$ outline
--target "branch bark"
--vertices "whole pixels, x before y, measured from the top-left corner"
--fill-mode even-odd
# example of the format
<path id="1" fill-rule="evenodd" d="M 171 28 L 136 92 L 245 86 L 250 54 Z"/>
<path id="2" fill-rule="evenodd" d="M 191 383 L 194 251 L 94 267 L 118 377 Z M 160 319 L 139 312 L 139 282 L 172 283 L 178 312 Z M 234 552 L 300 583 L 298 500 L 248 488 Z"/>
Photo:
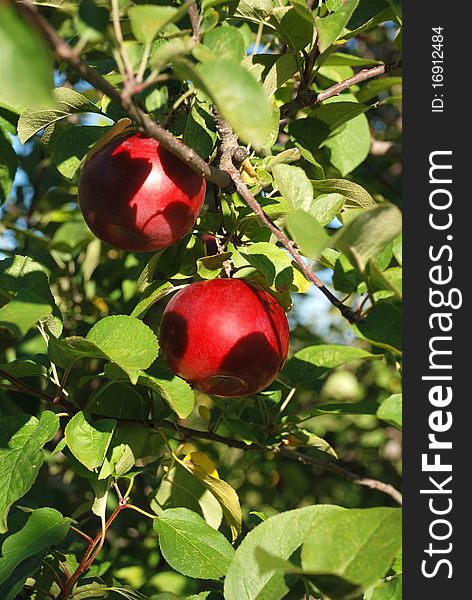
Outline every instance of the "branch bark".
<path id="1" fill-rule="evenodd" d="M 309 88 L 305 87 L 299 90 L 297 96 L 291 101 L 281 106 L 280 111 L 281 119 L 284 119 L 302 109 L 319 104 L 329 98 L 336 96 L 353 85 L 360 83 L 374 77 L 381 76 L 395 67 L 383 64 L 367 69 L 363 69 L 351 77 L 336 84 L 318 93 Z"/>
<path id="2" fill-rule="evenodd" d="M 313 283 L 341 313 L 350 323 L 355 323 L 361 321 L 362 317 L 359 313 L 344 305 L 321 281 L 312 271 L 297 251 L 294 242 L 289 239 L 270 219 L 264 212 L 261 206 L 244 182 L 239 171 L 235 166 L 233 162 L 233 156 L 234 150 L 238 147 L 237 142 L 237 137 L 234 133 L 231 128 L 220 116 L 216 116 L 216 121 L 221 140 L 221 151 L 220 168 L 229 174 L 238 192 L 257 216 L 279 240 L 292 257 L 307 279 Z"/>
<path id="3" fill-rule="evenodd" d="M 49 402 L 57 406 L 61 406 L 61 404 L 57 402 L 54 402 L 54 398 L 47 393 L 36 389 L 18 379 L 2 369 L 0 369 L 0 379 L 4 379 L 8 381 L 20 392 L 34 396 L 44 401 Z"/>
<path id="4" fill-rule="evenodd" d="M 194 171 L 200 174 L 207 180 L 223 188 L 228 187 L 232 184 L 228 174 L 208 164 L 191 148 L 183 143 L 165 129 L 159 125 L 136 105 L 129 94 L 122 94 L 112 86 L 97 72 L 84 63 L 73 49 L 57 34 L 55 30 L 39 12 L 37 8 L 26 0 L 17 0 L 16 4 L 22 16 L 38 30 L 47 41 L 49 45 L 58 57 L 71 65 L 84 79 L 111 99 L 120 104 L 130 115 L 147 135 L 159 141 L 164 147 L 183 161 Z"/>
<path id="5" fill-rule="evenodd" d="M 323 459 L 314 456 L 310 456 L 294 450 L 291 450 L 283 446 L 279 446 L 273 450 L 277 454 L 285 458 L 299 462 L 306 465 L 312 465 L 330 472 L 346 480 L 378 491 L 390 496 L 397 504 L 402 505 L 402 495 L 394 486 L 372 478 L 361 477 L 344 467 L 337 461 L 328 455 Z M 153 427 L 157 429 L 164 429 L 177 432 L 182 439 L 194 438 L 206 440 L 219 443 L 246 451 L 252 451 L 267 452 L 272 449 L 254 443 L 248 444 L 241 441 L 222 436 L 213 432 L 196 430 L 167 421 Z"/>

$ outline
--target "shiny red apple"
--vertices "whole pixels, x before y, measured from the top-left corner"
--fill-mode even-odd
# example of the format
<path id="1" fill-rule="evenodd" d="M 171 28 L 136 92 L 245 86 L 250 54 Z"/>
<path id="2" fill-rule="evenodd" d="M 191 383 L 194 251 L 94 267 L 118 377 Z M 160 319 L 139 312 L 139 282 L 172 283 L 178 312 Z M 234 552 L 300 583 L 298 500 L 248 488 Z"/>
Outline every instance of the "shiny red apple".
<path id="1" fill-rule="evenodd" d="M 252 395 L 266 388 L 276 377 L 283 366 L 287 356 L 289 344 L 289 328 L 285 312 L 275 298 L 259 286 L 242 279 L 215 279 L 192 284 L 180 291 L 170 300 L 163 314 L 160 329 L 160 344 L 168 364 L 175 373 L 203 392 L 225 397 L 244 396 Z"/>
<path id="2" fill-rule="evenodd" d="M 85 220 L 92 231 L 98 238 L 118 248 L 129 251 L 156 251 L 170 246 L 191 230 L 202 207 L 205 194 L 205 180 L 163 147 L 155 140 L 140 133 L 114 139 L 100 149 L 86 161 L 79 178 L 79 202 Z"/>

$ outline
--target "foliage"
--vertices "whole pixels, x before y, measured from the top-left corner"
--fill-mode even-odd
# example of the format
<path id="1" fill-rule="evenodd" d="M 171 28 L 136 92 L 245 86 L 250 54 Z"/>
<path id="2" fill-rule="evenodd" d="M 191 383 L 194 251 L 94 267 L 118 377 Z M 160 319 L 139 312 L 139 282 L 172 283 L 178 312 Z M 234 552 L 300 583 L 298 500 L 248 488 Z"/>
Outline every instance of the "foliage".
<path id="1" fill-rule="evenodd" d="M 401 218 L 399 193 L 400 93 L 399 49 L 393 38 L 401 33 L 400 3 L 368 0 L 241 0 L 223 1 L 39 0 L 35 3 L 3 2 L 1 11 L 2 85 L 0 91 L 0 391 L 0 597 L 8 599 L 82 598 L 274 600 L 285 598 L 350 599 L 401 598 L 401 513 L 395 502 L 401 473 Z M 111 138 L 143 125 L 140 110 L 178 139 L 176 153 L 192 150 L 215 169 L 223 168 L 224 122 L 249 151 L 231 176 L 235 185 L 220 189 L 208 175 L 206 202 L 193 230 L 175 245 L 154 254 L 127 253 L 102 243 L 88 230 L 77 203 L 77 181 L 84 162 Z M 201 393 L 170 371 L 159 351 L 158 328 L 166 302 L 177 289 L 196 281 L 228 276 L 248 278 L 269 290 L 289 312 L 292 351 L 276 382 L 254 397 L 224 399 Z M 387 73 L 343 86 L 359 70 L 386 64 Z M 46 40 L 44 27 L 31 25 L 39 19 L 68 44 L 68 55 Z M 349 311 L 351 323 L 341 317 L 327 287 L 334 289 Z M 352 472 L 377 479 L 375 489 L 355 485 Z M 247 198 L 258 202 L 273 224 L 272 230 L 260 220 Z M 328 300 L 312 284 L 317 279 Z"/>

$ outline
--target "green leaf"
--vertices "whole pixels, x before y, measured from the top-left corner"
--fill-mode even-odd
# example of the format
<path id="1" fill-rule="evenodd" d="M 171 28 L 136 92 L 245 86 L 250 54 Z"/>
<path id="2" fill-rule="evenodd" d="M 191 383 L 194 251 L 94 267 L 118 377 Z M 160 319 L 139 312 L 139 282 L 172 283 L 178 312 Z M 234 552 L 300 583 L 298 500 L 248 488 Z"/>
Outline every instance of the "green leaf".
<path id="1" fill-rule="evenodd" d="M 225 261 L 230 260 L 233 252 L 223 252 L 220 254 L 212 255 L 200 258 L 197 262 L 197 272 L 200 277 L 204 279 L 212 279 L 218 276 L 221 272 L 223 268 Z"/>
<path id="2" fill-rule="evenodd" d="M 350 402 L 322 404 L 316 406 L 316 407 L 311 413 L 313 417 L 326 414 L 339 415 L 375 415 L 379 405 L 376 401 L 364 400 L 364 401 L 352 403 Z"/>
<path id="3" fill-rule="evenodd" d="M 102 524 L 106 522 L 106 513 L 108 497 L 113 481 L 111 477 L 100 479 L 100 475 L 98 479 L 92 478 L 89 480 L 94 493 L 94 499 L 91 508 L 92 513 L 100 518 Z M 103 465 L 100 474 L 101 474 L 105 465 Z"/>
<path id="4" fill-rule="evenodd" d="M 51 92 L 53 81 L 52 56 L 38 32 L 18 14 L 12 3 L 2 3 L 2 17 L 0 23 L 1 50 L 0 67 L 1 76 L 0 97 L 0 105 L 19 113 L 29 104 L 52 104 L 53 100 Z"/>
<path id="5" fill-rule="evenodd" d="M 269 151 L 278 140 L 280 128 L 280 110 L 276 102 L 274 97 L 269 99 L 270 115 L 270 119 L 271 127 L 263 143 L 262 147 L 265 151 Z M 263 182 L 270 183 L 273 179 L 262 169 L 257 168 L 256 171 L 260 180 Z"/>
<path id="6" fill-rule="evenodd" d="M 214 121 L 212 117 L 209 104 L 202 102 L 195 101 L 188 116 L 184 136 L 184 142 L 195 150 L 200 156 L 206 160 L 212 152 L 217 139 L 217 135 Z"/>
<path id="7" fill-rule="evenodd" d="M 238 3 L 237 9 L 235 14 L 238 16 L 254 22 L 262 22 L 272 13 L 274 6 L 273 0 L 240 0 Z"/>
<path id="8" fill-rule="evenodd" d="M 293 282 L 293 270 L 292 261 L 289 255 L 283 250 L 274 244 L 266 242 L 259 242 L 250 246 L 247 250 L 240 252 L 240 255 L 263 275 L 269 286 L 273 289 L 280 292 L 288 290 Z"/>
<path id="9" fill-rule="evenodd" d="M 329 193 L 337 193 L 341 195 L 345 198 L 344 209 L 367 208 L 365 209 L 377 207 L 377 204 L 367 190 L 358 184 L 346 179 L 326 179 L 324 180 L 312 180 L 311 183 L 316 196 Z"/>
<path id="10" fill-rule="evenodd" d="M 323 18 L 315 17 L 315 23 L 318 33 L 318 46 L 321 54 L 328 49 L 337 39 L 349 21 L 353 13 L 359 2 L 359 0 L 346 0 L 337 11 Z"/>
<path id="11" fill-rule="evenodd" d="M 18 164 L 18 160 L 16 155 L 8 138 L 0 128 L 0 154 L 1 158 L 0 167 L 0 204 L 6 200 L 10 192 L 17 168 Z"/>
<path id="12" fill-rule="evenodd" d="M 84 37 L 91 42 L 98 42 L 102 40 L 106 32 L 110 18 L 109 9 L 105 6 L 100 5 L 93 0 L 81 0 L 79 4 L 79 8 L 77 17 L 76 26 L 79 33 Z"/>
<path id="13" fill-rule="evenodd" d="M 160 369 L 154 367 L 147 373 L 141 372 L 138 379 L 138 383 L 156 391 L 169 406 L 180 418 L 187 418 L 192 411 L 195 401 L 194 392 L 188 383 L 169 371 Z"/>
<path id="14" fill-rule="evenodd" d="M 358 587 L 365 588 L 386 574 L 401 547 L 401 509 L 377 508 L 343 510 L 335 514 L 328 514 L 318 522 L 304 542 L 301 551 L 301 561 L 303 570 L 319 577 L 314 578 L 318 587 L 332 598 L 345 598 Z"/>
<path id="15" fill-rule="evenodd" d="M 150 44 L 161 30 L 167 25 L 174 21 L 178 17 L 179 13 L 177 8 L 169 6 L 143 5 L 136 5 L 128 8 L 128 16 L 130 20 L 131 27 L 134 37 L 141 42 L 145 44 Z"/>
<path id="16" fill-rule="evenodd" d="M 51 313 L 52 309 L 51 305 L 36 294 L 27 290 L 20 290 L 10 302 L 0 308 L 0 328 L 5 327 L 15 335 L 19 337 L 23 336 L 39 321 Z"/>
<path id="17" fill-rule="evenodd" d="M 303 130 L 307 135 L 307 130 L 303 126 L 309 127 L 310 134 L 316 132 L 316 137 L 320 143 L 339 128 L 361 115 L 370 109 L 370 106 L 359 103 L 353 95 L 345 93 L 338 96 L 328 99 L 321 105 L 317 106 L 310 111 L 310 116 L 305 119 L 301 119 L 294 121 L 292 125 L 297 125 L 292 130 L 298 131 Z"/>
<path id="18" fill-rule="evenodd" d="M 159 45 L 151 54 L 150 60 L 150 64 L 153 70 L 157 72 L 161 71 L 176 58 L 181 57 L 189 52 L 194 46 L 194 42 L 189 38 L 175 38 L 173 39 L 167 40 Z"/>
<path id="19" fill-rule="evenodd" d="M 340 253 L 335 257 L 334 261 L 333 284 L 336 290 L 346 293 L 358 292 L 357 291 L 364 281 L 360 272 L 356 269 L 345 255 Z"/>
<path id="20" fill-rule="evenodd" d="M 150 400 L 142 396 L 137 388 L 124 381 L 110 381 L 100 386 L 90 397 L 86 406 L 87 411 L 94 414 L 119 419 L 135 419 L 144 420 L 148 418 L 150 412 L 151 404 Z"/>
<path id="21" fill-rule="evenodd" d="M 283 375 L 287 376 L 290 381 L 307 384 L 311 383 L 327 371 L 338 367 L 354 360 L 361 360 L 371 358 L 374 356 L 365 350 L 354 346 L 332 345 L 319 344 L 314 346 L 309 346 L 297 351 L 287 363 L 283 371 Z"/>
<path id="22" fill-rule="evenodd" d="M 271 15 L 270 22 L 276 29 L 278 34 L 287 45 L 292 52 L 297 53 L 311 43 L 313 36 L 313 19 L 310 11 L 300 5 L 296 5 L 292 7 L 288 6 L 274 8 Z"/>
<path id="23" fill-rule="evenodd" d="M 243 59 L 242 64 L 251 74 L 256 80 L 260 81 L 268 97 L 271 97 L 298 69 L 297 61 L 293 53 L 281 54 L 283 55 L 271 54 L 255 54 L 251 56 L 247 56 Z"/>
<path id="24" fill-rule="evenodd" d="M 303 255 L 311 259 L 315 259 L 319 257 L 326 246 L 328 245 L 330 238 L 320 223 L 310 214 L 302 210 L 293 210 L 288 213 L 285 218 L 286 225 L 292 237 L 296 242 L 300 249 Z"/>
<path id="25" fill-rule="evenodd" d="M 272 172 L 274 177 L 275 183 L 284 199 L 291 204 L 295 208 L 299 208 L 303 210 L 309 211 L 313 198 L 313 188 L 306 174 L 300 167 L 284 164 L 278 164 L 273 167 Z"/>
<path id="26" fill-rule="evenodd" d="M 336 216 L 342 210 L 345 200 L 341 194 L 333 193 L 331 194 L 322 194 L 315 199 L 310 208 L 310 214 L 323 226 L 328 225 Z"/>
<path id="27" fill-rule="evenodd" d="M 371 138 L 369 126 L 366 116 L 362 114 L 346 123 L 345 127 L 336 132 L 323 143 L 323 146 L 328 149 L 330 155 L 329 159 L 332 165 L 339 171 L 342 176 L 346 176 L 362 163 L 367 157 L 369 153 L 371 145 Z M 339 103 L 338 99 L 332 98 L 332 104 Z"/>
<path id="28" fill-rule="evenodd" d="M 70 527 L 70 519 L 64 517 L 57 511 L 52 508 L 40 508 L 28 513 L 22 513 L 18 510 L 14 512 L 9 520 L 11 534 L 0 537 L 0 593 L 2 598 L 14 598 L 10 595 L 12 587 L 21 581 L 25 583 L 27 576 L 34 574 L 35 568 L 28 573 L 20 567 L 32 557 L 38 555 L 39 562 L 50 547 L 59 544 L 65 537 Z"/>
<path id="29" fill-rule="evenodd" d="M 292 140 L 300 150 L 303 156 L 309 161 L 316 165 L 315 155 L 322 146 L 328 148 L 331 154 L 331 162 L 344 175 L 351 170 L 357 161 L 362 162 L 370 148 L 370 135 L 367 126 L 367 138 L 366 134 L 366 119 L 361 115 L 371 107 L 357 103 L 355 96 L 346 93 L 340 96 L 329 100 L 311 111 L 312 116 L 294 121 L 289 125 L 289 133 Z M 342 143 L 346 144 L 346 157 L 341 154 Z M 358 145 L 354 144 L 358 135 Z"/>
<path id="30" fill-rule="evenodd" d="M 377 411 L 377 417 L 389 423 L 400 430 L 402 429 L 402 393 L 397 394 L 393 394 L 383 401 Z"/>
<path id="31" fill-rule="evenodd" d="M 401 574 L 392 577 L 380 582 L 365 594 L 364 600 L 402 600 L 403 597 L 402 592 L 402 577 Z"/>
<path id="32" fill-rule="evenodd" d="M 49 364 L 48 358 L 44 355 L 38 354 L 28 359 L 12 361 L 4 364 L 0 364 L 0 368 L 15 377 L 19 378 L 41 376 L 47 376 Z"/>
<path id="33" fill-rule="evenodd" d="M 245 49 L 244 38 L 236 27 L 230 26 L 223 26 L 212 29 L 203 36 L 203 43 L 211 50 L 216 60 L 224 59 L 239 64 L 245 54 Z"/>
<path id="34" fill-rule="evenodd" d="M 250 143 L 257 149 L 261 149 L 272 130 L 271 109 L 267 95 L 259 84 L 243 67 L 227 60 L 216 60 L 201 65 L 196 69 L 192 69 L 189 75 L 197 86 L 205 93 L 212 98 L 222 116 L 232 127 L 244 143 Z"/>
<path id="35" fill-rule="evenodd" d="M 369 309 L 364 322 L 353 325 L 354 331 L 358 337 L 368 341 L 375 346 L 393 352 L 397 354 L 401 354 L 402 344 L 402 312 L 397 304 L 387 301 L 379 302 Z"/>
<path id="36" fill-rule="evenodd" d="M 171 567 L 184 575 L 201 579 L 219 579 L 225 575 L 234 555 L 234 551 L 231 545 L 222 534 L 212 528 L 197 514 L 185 508 L 173 508 L 165 511 L 154 521 L 153 526 L 159 537 L 159 546 L 164 557 Z"/>
<path id="37" fill-rule="evenodd" d="M 335 451 L 329 443 L 329 442 L 306 429 L 298 428 L 293 428 L 286 439 L 290 447 L 300 448 L 299 447 L 313 448 L 321 452 L 324 452 L 332 456 L 337 459 L 338 457 Z"/>
<path id="38" fill-rule="evenodd" d="M 145 287 L 151 273 L 157 278 L 170 280 L 175 279 L 183 280 L 188 279 L 196 274 L 196 260 L 205 254 L 203 244 L 195 235 L 188 235 L 160 253 L 156 253 L 154 257 L 149 261 L 149 265 L 138 281 L 138 285 Z"/>
<path id="39" fill-rule="evenodd" d="M 343 39 L 347 40 L 384 22 L 395 19 L 395 14 L 388 5 L 388 1 L 382 0 L 360 0 L 358 5 L 345 29 L 343 33 Z"/>
<path id="40" fill-rule="evenodd" d="M 62 224 L 55 232 L 50 244 L 50 249 L 62 252 L 78 254 L 86 246 L 87 242 L 91 241 L 94 239 L 92 234 L 82 217 L 78 216 L 76 220 L 71 220 Z"/>
<path id="41" fill-rule="evenodd" d="M 169 281 L 152 281 L 145 289 L 140 300 L 132 312 L 131 316 L 141 319 L 144 317 L 149 308 L 161 299 L 176 289 Z"/>
<path id="42" fill-rule="evenodd" d="M 38 108 L 29 108 L 21 114 L 18 123 L 18 135 L 20 140 L 23 144 L 42 129 L 53 124 L 62 119 L 74 114 L 81 113 L 100 113 L 100 110 L 93 103 L 80 93 L 70 88 L 61 87 L 53 90 L 55 105 L 52 107 L 42 109 Z"/>
<path id="43" fill-rule="evenodd" d="M 48 273 L 44 266 L 31 258 L 18 254 L 12 258 L 8 258 L 0 261 L 0 291 L 9 297 L 14 297 L 17 292 L 24 291 L 29 291 L 35 294 L 53 306 L 55 306 L 54 300 L 49 285 Z"/>
<path id="44" fill-rule="evenodd" d="M 395 257 L 400 266 L 402 265 L 402 233 L 401 233 L 394 239 L 393 244 L 393 254 Z"/>
<path id="45" fill-rule="evenodd" d="M 111 127 L 91 126 L 78 126 L 65 129 L 57 137 L 53 146 L 52 159 L 61 174 L 68 179 L 72 179 L 79 169 L 84 158 L 90 150 L 105 133 L 111 129 Z"/>
<path id="46" fill-rule="evenodd" d="M 348 54 L 340 52 L 338 52 L 327 55 L 321 64 L 328 66 L 343 66 L 364 67 L 373 66 L 381 64 L 381 61 L 373 59 L 357 56 L 352 54 Z"/>
<path id="47" fill-rule="evenodd" d="M 106 476 L 113 475 L 120 477 L 132 469 L 138 459 L 143 458 L 145 450 L 151 430 L 148 426 L 140 423 L 120 424 L 115 430 L 107 454 L 107 462 L 111 472 Z M 104 476 L 101 472 L 100 479 Z"/>
<path id="48" fill-rule="evenodd" d="M 374 260 L 373 259 L 368 262 L 367 271 L 369 281 L 371 289 L 385 291 L 392 291 L 398 299 L 402 299 L 402 267 L 393 267 L 382 272 Z"/>
<path id="49" fill-rule="evenodd" d="M 105 585 L 99 583 L 93 582 L 95 583 L 86 584 L 75 588 L 73 598 L 75 600 L 87 600 L 90 598 L 103 598 L 107 595 L 109 588 Z"/>
<path id="50" fill-rule="evenodd" d="M 283 217 L 292 209 L 291 205 L 282 198 L 271 196 L 270 198 L 264 197 L 259 198 L 259 202 L 265 213 L 268 216 L 274 221 Z M 251 231 L 255 230 L 260 227 L 260 221 L 253 211 L 246 206 L 242 206 L 241 208 L 237 207 L 238 211 L 241 216 L 239 223 L 239 230 L 251 237 Z"/>
<path id="51" fill-rule="evenodd" d="M 116 420 L 112 419 L 102 419 L 94 422 L 85 412 L 79 412 L 70 420 L 65 429 L 65 436 L 69 449 L 78 461 L 83 464 L 90 472 L 102 465 L 116 425 Z"/>
<path id="52" fill-rule="evenodd" d="M 397 235 L 401 231 L 402 223 L 401 211 L 394 205 L 385 203 L 374 209 L 364 211 L 342 228 L 334 240 L 334 245 L 345 253 L 353 264 L 357 266 L 362 273 L 368 261 L 380 253 Z"/>
<path id="53" fill-rule="evenodd" d="M 224 587 L 224 594 L 225 600 L 280 600 L 285 597 L 289 590 L 283 573 L 276 569 L 261 571 L 257 559 L 258 550 L 261 549 L 282 560 L 287 560 L 301 545 L 311 529 L 316 529 L 317 525 L 325 516 L 338 515 L 344 510 L 340 507 L 327 505 L 317 505 L 288 511 L 272 517 L 260 524 L 247 535 L 237 549 L 233 560 L 227 572 Z"/>
<path id="54" fill-rule="evenodd" d="M 226 520 L 231 530 L 232 540 L 236 540 L 241 531 L 242 523 L 242 511 L 236 491 L 226 482 L 214 476 L 199 463 L 192 459 L 192 455 L 184 460 L 177 459 L 179 464 L 200 481 L 213 495 L 217 499 L 221 506 Z"/>
<path id="55" fill-rule="evenodd" d="M 383 92 L 394 86 L 401 85 L 402 81 L 402 77 L 384 77 L 379 79 L 375 79 L 368 81 L 364 84 L 356 95 L 359 102 L 366 102 L 371 100 Z"/>
<path id="56" fill-rule="evenodd" d="M 123 315 L 108 316 L 97 322 L 88 333 L 85 339 L 80 337 L 71 337 L 60 340 L 51 340 L 49 352 L 52 362 L 64 368 L 77 358 L 89 357 L 102 358 L 112 361 L 127 373 L 132 383 L 136 383 L 141 370 L 148 368 L 158 355 L 158 343 L 155 335 L 148 326 L 134 317 Z"/>
<path id="57" fill-rule="evenodd" d="M 44 411 L 39 420 L 35 416 L 23 415 L 2 417 L 0 423 L 0 533 L 4 533 L 7 529 L 7 518 L 9 509 L 14 502 L 23 496 L 30 489 L 36 478 L 44 458 L 42 447 L 53 438 L 59 427 L 58 417 L 52 411 Z"/>
<path id="58" fill-rule="evenodd" d="M 151 502 L 151 507 L 159 516 L 166 509 L 176 507 L 185 507 L 200 515 L 209 525 L 215 529 L 219 528 L 221 524 L 223 516 L 222 507 L 215 497 L 198 478 L 194 476 L 178 462 L 171 468 L 162 480 L 160 485 L 153 496 Z"/>

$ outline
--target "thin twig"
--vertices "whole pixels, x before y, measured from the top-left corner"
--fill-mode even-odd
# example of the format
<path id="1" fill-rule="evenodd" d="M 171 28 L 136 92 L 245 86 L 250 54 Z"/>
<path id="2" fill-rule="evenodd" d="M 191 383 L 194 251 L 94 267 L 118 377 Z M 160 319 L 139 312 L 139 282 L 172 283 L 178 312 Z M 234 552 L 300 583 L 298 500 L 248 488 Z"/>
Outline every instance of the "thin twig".
<path id="1" fill-rule="evenodd" d="M 157 515 L 153 515 L 137 506 L 132 504 L 127 504 L 126 507 L 127 509 L 131 509 L 153 520 L 157 519 L 158 517 Z"/>
<path id="2" fill-rule="evenodd" d="M 80 75 L 87 82 L 123 107 L 136 122 L 139 128 L 149 136 L 160 142 L 164 148 L 179 158 L 193 170 L 220 187 L 225 188 L 231 186 L 231 180 L 227 173 L 206 163 L 197 152 L 179 140 L 171 133 L 160 126 L 149 116 L 134 104 L 129 93 L 121 93 L 110 84 L 96 71 L 83 62 L 70 46 L 61 38 L 50 24 L 39 12 L 37 8 L 26 0 L 17 0 L 17 5 L 20 12 L 45 38 L 53 50 L 59 58 L 69 63 Z"/>
<path id="3" fill-rule="evenodd" d="M 112 8 L 112 17 L 115 35 L 117 41 L 119 46 L 119 51 L 123 64 L 125 70 L 126 78 L 125 85 L 134 85 L 134 74 L 133 69 L 130 63 L 126 50 L 124 46 L 124 42 L 119 16 L 119 9 L 118 0 L 111 0 Z"/>
<path id="4" fill-rule="evenodd" d="M 0 378 L 6 379 L 8 381 L 19 391 L 28 394 L 32 395 L 44 401 L 53 403 L 53 397 L 45 392 L 36 389 L 23 382 L 2 369 L 0 369 Z"/>
<path id="5" fill-rule="evenodd" d="M 282 456 L 305 464 L 309 464 L 320 467 L 356 484 L 371 488 L 387 494 L 392 498 L 400 505 L 402 505 L 402 494 L 391 485 L 372 478 L 361 477 L 341 466 L 332 459 L 327 457 L 326 462 L 315 457 L 306 455 L 299 452 L 282 447 L 278 447 L 275 451 Z"/>
<path id="6" fill-rule="evenodd" d="M 69 62 L 85 79 L 112 99 L 116 100 L 135 120 L 143 131 L 160 142 L 164 147 L 177 156 L 191 168 L 222 188 L 229 188 L 232 182 L 239 193 L 256 215 L 269 229 L 284 246 L 305 275 L 351 323 L 358 322 L 362 317 L 342 304 L 311 270 L 296 250 L 294 243 L 269 219 L 242 179 L 238 170 L 233 163 L 233 151 L 238 146 L 237 137 L 228 125 L 221 118 L 217 119 L 221 140 L 221 153 L 220 170 L 207 164 L 194 150 L 184 144 L 171 133 L 153 121 L 154 120 L 135 105 L 131 96 L 126 89 L 121 94 L 97 73 L 87 66 L 39 13 L 37 9 L 25 0 L 18 0 L 18 5 L 23 14 L 40 30 L 59 57 Z M 340 92 L 343 84 L 347 87 L 353 83 L 354 77 L 345 81 L 322 93 L 325 98 Z M 356 74 L 356 81 L 374 75 Z M 376 75 L 387 68 L 383 66 L 374 68 Z"/>
<path id="7" fill-rule="evenodd" d="M 63 590 L 64 584 L 59 575 L 53 567 L 46 561 L 48 560 L 43 560 L 42 563 L 53 575 L 61 591 Z"/>
<path id="8" fill-rule="evenodd" d="M 353 85 L 360 83 L 374 77 L 382 75 L 394 68 L 394 66 L 382 64 L 368 69 L 363 69 L 354 75 L 318 93 L 307 87 L 300 88 L 296 97 L 291 101 L 284 104 L 280 107 L 280 112 L 281 120 L 304 108 L 319 104 L 328 99 L 339 94 Z"/>
<path id="9" fill-rule="evenodd" d="M 196 3 L 192 3 L 188 8 L 188 13 L 189 17 L 192 27 L 192 38 L 195 42 L 199 42 L 201 37 L 200 20 L 200 16 L 198 8 Z"/>
<path id="10" fill-rule="evenodd" d="M 75 358 L 77 359 L 72 360 L 70 364 L 66 368 L 63 375 L 62 380 L 59 385 L 56 393 L 53 399 L 53 403 L 56 404 L 60 401 L 62 396 L 65 391 L 65 386 L 67 382 L 69 376 L 74 366 L 74 364 L 80 360 L 80 358 Z"/>
<path id="11" fill-rule="evenodd" d="M 71 525 L 70 528 L 76 533 L 86 540 L 89 544 L 93 543 L 93 539 L 85 533 L 83 532 L 79 529 L 74 526 Z"/>
<path id="12" fill-rule="evenodd" d="M 325 459 L 306 455 L 296 451 L 280 446 L 273 449 L 274 452 L 288 459 L 322 468 L 345 479 L 354 483 L 380 491 L 388 495 L 399 504 L 402 505 L 402 495 L 391 485 L 375 479 L 361 477 L 349 470 L 339 464 L 334 458 L 327 455 Z M 241 441 L 225 437 L 212 432 L 195 430 L 166 421 L 154 427 L 158 430 L 163 428 L 177 432 L 183 439 L 190 438 L 197 438 L 220 443 L 230 447 L 238 448 L 245 451 L 253 451 L 266 452 L 272 449 L 254 443 L 248 444 Z"/>
<path id="13" fill-rule="evenodd" d="M 220 167 L 230 175 L 238 192 L 257 216 L 277 238 L 289 253 L 300 268 L 308 280 L 315 284 L 315 285 L 341 313 L 350 323 L 355 323 L 363 319 L 350 308 L 344 305 L 321 281 L 311 270 L 295 248 L 295 244 L 278 228 L 264 212 L 261 206 L 244 182 L 238 170 L 233 163 L 232 154 L 234 148 L 237 143 L 237 138 L 231 128 L 222 118 L 217 116 L 216 121 L 221 140 L 221 154 Z"/>
<path id="14" fill-rule="evenodd" d="M 97 553 L 92 554 L 97 545 L 100 544 L 100 549 L 103 544 L 104 538 L 104 534 L 119 514 L 126 506 L 120 503 L 111 514 L 104 526 L 97 534 L 94 539 L 89 542 L 89 545 L 80 563 L 75 571 L 67 581 L 59 597 L 62 600 L 64 600 L 69 597 L 70 591 L 82 574 L 86 572 L 96 557 Z"/>

